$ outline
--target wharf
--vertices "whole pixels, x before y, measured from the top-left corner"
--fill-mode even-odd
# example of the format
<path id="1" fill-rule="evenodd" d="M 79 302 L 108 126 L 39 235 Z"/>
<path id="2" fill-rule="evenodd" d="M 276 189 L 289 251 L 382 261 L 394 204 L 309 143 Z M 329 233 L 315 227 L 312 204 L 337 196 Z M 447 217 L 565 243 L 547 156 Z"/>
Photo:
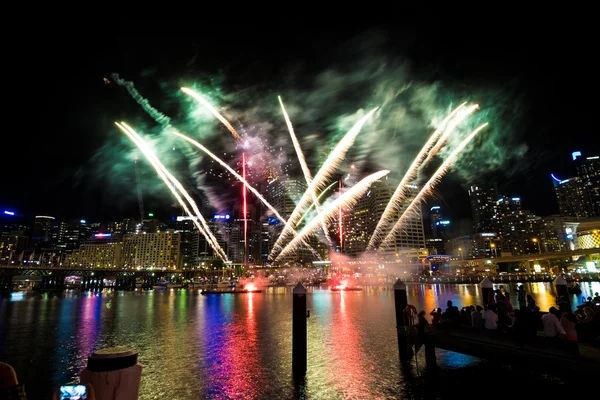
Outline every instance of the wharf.
<path id="1" fill-rule="evenodd" d="M 486 331 L 464 327 L 446 329 L 432 328 L 425 333 L 424 339 L 427 362 L 428 366 L 435 365 L 435 354 L 433 350 L 437 348 L 467 355 L 503 364 L 520 366 L 550 371 L 570 375 L 596 375 L 600 366 L 600 348 L 588 343 L 579 343 L 579 357 L 560 348 L 552 348 L 547 345 L 543 337 L 538 334 L 534 341 L 521 347 L 513 340 L 500 333 Z M 403 336 L 409 336 L 405 328 L 399 328 L 399 333 Z"/>

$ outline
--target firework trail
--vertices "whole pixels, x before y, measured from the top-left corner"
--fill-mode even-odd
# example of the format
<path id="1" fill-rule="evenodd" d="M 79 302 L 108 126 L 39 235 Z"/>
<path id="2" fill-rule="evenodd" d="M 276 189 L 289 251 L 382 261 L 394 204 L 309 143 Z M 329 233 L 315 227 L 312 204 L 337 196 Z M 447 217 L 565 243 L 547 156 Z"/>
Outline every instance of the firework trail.
<path id="1" fill-rule="evenodd" d="M 349 208 L 353 207 L 356 203 L 366 192 L 369 188 L 371 184 L 389 173 L 389 170 L 383 170 L 365 177 L 340 197 L 333 202 L 324 210 L 307 224 L 305 228 L 286 246 L 284 247 L 275 260 L 276 261 L 281 258 L 296 250 L 299 244 L 301 244 L 323 221 L 328 220 L 335 219 L 337 212 L 340 207 L 345 207 Z"/>
<path id="2" fill-rule="evenodd" d="M 242 140 L 240 136 L 230 123 L 202 96 L 194 90 L 188 88 L 182 87 L 181 89 L 182 91 L 195 99 L 203 105 L 224 125 L 225 125 L 234 137 L 235 139 L 240 141 Z"/>
<path id="3" fill-rule="evenodd" d="M 451 134 L 458 125 L 469 115 L 475 111 L 479 109 L 479 105 L 476 104 L 471 106 L 467 109 L 462 112 L 448 124 L 448 127 L 435 145 L 431 150 L 422 164 L 423 167 L 427 166 L 431 160 L 444 145 Z"/>
<path id="4" fill-rule="evenodd" d="M 379 247 L 379 250 L 383 249 L 391 242 L 399 228 L 401 227 L 405 219 L 413 212 L 415 207 L 420 206 L 422 199 L 429 194 L 435 186 L 441 179 L 453 164 L 457 157 L 462 151 L 480 131 L 489 124 L 485 123 L 477 128 L 459 144 L 442 164 L 417 195 L 411 202 L 407 208 L 400 217 L 392 229 L 385 238 Z"/>
<path id="5" fill-rule="evenodd" d="M 130 127 L 124 123 L 115 123 L 134 143 L 143 153 L 172 193 L 189 216 L 193 216 L 186 204 L 182 199 L 177 190 L 183 195 L 192 207 L 198 220 L 193 219 L 194 223 L 198 229 L 205 237 L 209 244 L 223 261 L 227 260 L 226 254 L 218 244 L 216 240 L 199 211 L 195 203 L 179 182 L 164 166 L 158 159 L 147 143 Z M 202 227 L 197 220 L 202 221 Z"/>
<path id="6" fill-rule="evenodd" d="M 121 79 L 118 73 L 112 73 L 111 77 L 118 85 L 124 87 L 134 99 L 137 103 L 141 105 L 144 110 L 158 123 L 164 127 L 167 127 L 170 123 L 170 118 L 159 111 L 150 105 L 149 101 L 140 94 L 135 87 L 133 82 Z"/>
<path id="7" fill-rule="evenodd" d="M 301 221 L 305 218 L 315 205 L 314 201 L 311 205 L 302 216 L 300 219 L 299 219 L 297 224 L 300 225 Z M 337 182 L 333 182 L 333 183 L 323 190 L 323 192 L 318 196 L 317 200 L 321 200 L 319 199 L 332 187 L 336 184 L 337 184 Z"/>
<path id="8" fill-rule="evenodd" d="M 405 200 L 406 194 L 406 185 L 414 179 L 423 160 L 430 150 L 435 144 L 443 129 L 456 114 L 460 110 L 466 105 L 466 102 L 461 104 L 456 108 L 444 119 L 433 133 L 415 158 L 397 187 L 386 207 L 370 239 L 367 250 L 372 250 L 382 238 L 387 228 L 392 222 L 393 214 L 398 211 L 401 203 Z"/>
<path id="9" fill-rule="evenodd" d="M 305 158 L 296 135 L 291 121 L 280 96 L 278 98 L 290 135 L 295 149 L 308 189 L 317 213 L 320 213 L 320 207 L 317 195 L 314 190 L 314 187 L 311 191 L 310 185 L 312 177 Z M 325 221 L 322 221 L 322 229 L 331 248 L 332 242 Z M 302 218 L 297 222 L 299 223 Z"/>
<path id="10" fill-rule="evenodd" d="M 276 242 L 268 258 L 269 260 L 273 259 L 274 255 L 282 249 L 282 244 L 294 230 L 297 224 L 302 212 L 310 200 L 310 195 L 311 191 L 318 191 L 325 186 L 327 181 L 339 166 L 345 155 L 354 142 L 362 127 L 371 116 L 379 107 L 376 107 L 358 121 L 346 135 L 342 139 L 329 155 L 303 195 L 293 211 Z"/>
<path id="11" fill-rule="evenodd" d="M 171 130 L 170 132 L 183 139 L 200 149 L 225 168 L 234 176 L 241 182 L 245 185 L 245 187 L 249 190 L 267 206 L 276 216 L 281 222 L 285 224 L 286 220 L 279 214 L 275 208 L 268 203 L 265 198 L 241 176 L 227 164 L 215 155 L 209 150 L 201 144 L 193 139 L 174 130 Z"/>

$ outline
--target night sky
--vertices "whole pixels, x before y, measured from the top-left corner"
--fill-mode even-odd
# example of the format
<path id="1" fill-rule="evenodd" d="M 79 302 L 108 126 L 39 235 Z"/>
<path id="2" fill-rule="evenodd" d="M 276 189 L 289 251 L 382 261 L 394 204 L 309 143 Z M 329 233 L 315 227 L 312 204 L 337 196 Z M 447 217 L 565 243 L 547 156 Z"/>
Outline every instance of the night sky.
<path id="1" fill-rule="evenodd" d="M 474 88 L 501 91 L 504 122 L 510 126 L 511 142 L 525 144 L 528 150 L 520 160 L 509 167 L 478 178 L 483 181 L 497 181 L 500 191 L 510 196 L 520 196 L 525 207 L 540 215 L 558 213 L 550 173 L 567 178 L 576 172 L 569 158 L 572 151 L 579 150 L 588 156 L 600 154 L 594 94 L 598 92 L 596 64 L 591 61 L 585 24 L 576 29 L 563 29 L 550 22 L 517 21 L 498 23 L 487 22 L 469 30 L 434 19 L 427 21 L 428 29 L 402 24 L 350 27 L 326 31 L 311 30 L 301 33 L 288 29 L 259 30 L 254 26 L 205 27 L 195 23 L 196 30 L 184 32 L 167 23 L 141 29 L 147 36 L 125 36 L 131 32 L 124 27 L 104 32 L 102 25 L 76 26 L 59 34 L 43 24 L 38 26 L 34 42 L 13 42 L 6 51 L 12 54 L 12 71 L 3 77 L 11 113 L 3 116 L 12 120 L 4 129 L 2 151 L 3 178 L 0 193 L 0 208 L 15 210 L 25 216 L 44 214 L 72 218 L 120 218 L 126 215 L 137 215 L 137 202 L 115 208 L 110 196 L 101 195 L 109 183 L 105 180 L 94 181 L 93 159 L 99 147 L 105 145 L 107 135 L 115 135 L 113 121 L 144 113 L 122 88 L 103 84 L 103 78 L 114 72 L 131 81 L 163 112 L 175 114 L 177 105 L 157 102 L 167 81 L 176 89 L 181 82 L 221 75 L 227 77 L 223 90 L 233 93 L 249 87 L 273 88 L 286 83 L 292 71 L 301 77 L 294 78 L 293 84 L 310 88 L 311 76 L 333 64 L 343 65 L 346 57 L 356 57 L 356 53 L 348 49 L 357 37 L 369 37 L 373 32 L 386 39 L 379 47 L 387 56 L 409 62 L 413 78 L 426 82 L 436 82 L 453 93 L 468 93 Z M 453 218 L 470 217 L 466 183 L 452 173 L 440 185 L 437 196 Z M 150 207 L 161 208 L 160 200 L 149 198 Z M 177 32 L 181 37 L 154 34 Z"/>

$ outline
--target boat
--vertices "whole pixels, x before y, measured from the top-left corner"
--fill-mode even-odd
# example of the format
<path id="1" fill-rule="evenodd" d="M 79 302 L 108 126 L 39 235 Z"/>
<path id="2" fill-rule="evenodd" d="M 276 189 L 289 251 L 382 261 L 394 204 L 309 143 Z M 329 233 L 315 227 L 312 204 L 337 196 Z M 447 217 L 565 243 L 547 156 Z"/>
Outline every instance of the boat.
<path id="1" fill-rule="evenodd" d="M 136 278 L 135 284 L 136 288 L 141 288 L 143 286 L 144 282 L 144 280 L 140 278 L 138 278 L 137 280 Z"/>
<path id="2" fill-rule="evenodd" d="M 181 288 L 184 286 L 180 283 L 167 283 L 166 287 L 169 289 L 174 289 Z"/>
<path id="3" fill-rule="evenodd" d="M 228 289 L 233 288 L 234 283 L 229 280 L 222 280 L 224 281 L 219 281 L 217 284 L 217 289 Z"/>
<path id="4" fill-rule="evenodd" d="M 334 286 L 329 289 L 332 291 L 361 291 L 364 290 L 360 287 L 341 286 Z"/>
<path id="5" fill-rule="evenodd" d="M 249 290 L 245 289 L 235 289 L 227 290 L 211 289 L 201 290 L 201 294 L 206 295 L 212 295 L 219 294 L 217 295 L 228 294 L 239 294 L 258 293 L 262 293 L 262 290 L 258 289 Z"/>

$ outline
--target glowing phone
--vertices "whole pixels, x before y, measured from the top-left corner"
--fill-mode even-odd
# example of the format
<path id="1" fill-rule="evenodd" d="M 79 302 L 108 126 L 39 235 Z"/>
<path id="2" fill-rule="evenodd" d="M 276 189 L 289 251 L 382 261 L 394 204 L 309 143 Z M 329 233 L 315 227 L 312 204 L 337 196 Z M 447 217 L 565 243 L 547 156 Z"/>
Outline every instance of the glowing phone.
<path id="1" fill-rule="evenodd" d="M 87 389 L 85 385 L 66 385 L 60 387 L 60 400 L 83 400 L 87 399 Z"/>

